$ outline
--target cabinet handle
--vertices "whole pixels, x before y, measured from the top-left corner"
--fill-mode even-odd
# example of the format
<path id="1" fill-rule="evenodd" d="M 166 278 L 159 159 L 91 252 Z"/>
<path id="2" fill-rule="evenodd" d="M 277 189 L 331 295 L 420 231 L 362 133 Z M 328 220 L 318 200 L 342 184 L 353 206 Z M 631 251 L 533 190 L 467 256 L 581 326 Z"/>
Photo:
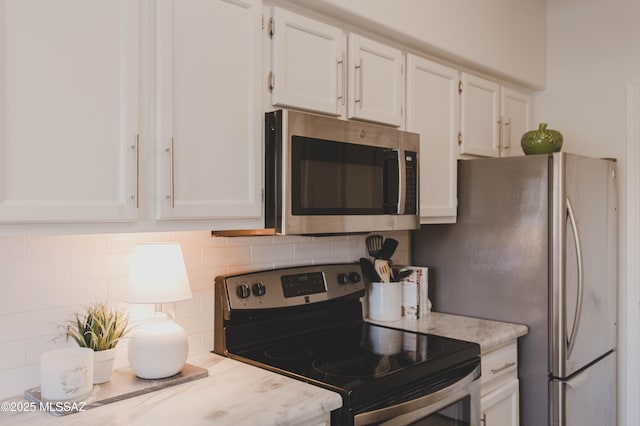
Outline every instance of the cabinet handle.
<path id="1" fill-rule="evenodd" d="M 355 70 L 359 72 L 359 91 L 358 95 L 354 101 L 354 102 L 359 104 L 360 108 L 362 108 L 363 92 L 363 61 L 361 57 L 359 60 L 359 64 L 355 66 Z"/>
<path id="2" fill-rule="evenodd" d="M 341 93 L 338 97 L 339 100 L 341 100 L 342 105 L 345 105 L 345 91 L 346 73 L 347 69 L 345 63 L 345 55 L 346 54 L 342 53 L 341 58 L 337 63 L 340 69 L 338 73 L 338 75 L 340 75 L 342 80 L 340 86 Z"/>
<path id="3" fill-rule="evenodd" d="M 509 154 L 511 150 L 511 125 L 510 118 L 507 118 L 507 119 L 504 124 L 506 131 L 505 141 L 504 145 L 504 149 L 507 154 Z"/>
<path id="4" fill-rule="evenodd" d="M 135 144 L 131 147 L 135 153 L 135 186 L 133 198 L 135 204 L 135 208 L 139 208 L 139 134 L 135 134 Z"/>
<path id="5" fill-rule="evenodd" d="M 496 369 L 491 369 L 491 373 L 494 374 L 496 374 L 507 369 L 516 365 L 516 362 L 510 362 L 505 364 L 501 367 Z"/>
<path id="6" fill-rule="evenodd" d="M 486 426 L 486 413 L 483 413 L 481 420 L 480 420 L 482 424 Z"/>
<path id="7" fill-rule="evenodd" d="M 175 208 L 175 196 L 174 189 L 175 191 L 174 182 L 174 139 L 172 136 L 170 147 L 165 149 L 165 153 L 166 152 L 170 154 L 170 192 L 167 198 L 169 199 L 171 208 Z"/>
<path id="8" fill-rule="evenodd" d="M 497 123 L 498 129 L 498 155 L 499 157 L 503 155 L 503 151 L 502 134 L 502 118 L 501 118 L 495 123 Z"/>

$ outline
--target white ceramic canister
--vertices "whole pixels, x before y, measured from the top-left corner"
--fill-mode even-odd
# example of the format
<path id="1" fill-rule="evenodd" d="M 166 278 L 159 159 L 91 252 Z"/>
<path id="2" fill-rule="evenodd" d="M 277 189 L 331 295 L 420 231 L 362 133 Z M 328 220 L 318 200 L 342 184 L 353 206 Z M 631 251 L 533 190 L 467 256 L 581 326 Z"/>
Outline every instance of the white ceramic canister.
<path id="1" fill-rule="evenodd" d="M 65 348 L 47 352 L 41 355 L 40 360 L 41 396 L 43 400 L 54 401 L 79 400 L 91 393 L 93 386 L 93 362 L 94 350 L 87 348 Z"/>
<path id="2" fill-rule="evenodd" d="M 397 321 L 401 319 L 402 309 L 401 305 L 402 293 L 402 284 L 397 282 L 385 283 L 387 282 L 370 282 L 368 298 L 368 312 L 370 320 L 381 321 Z"/>

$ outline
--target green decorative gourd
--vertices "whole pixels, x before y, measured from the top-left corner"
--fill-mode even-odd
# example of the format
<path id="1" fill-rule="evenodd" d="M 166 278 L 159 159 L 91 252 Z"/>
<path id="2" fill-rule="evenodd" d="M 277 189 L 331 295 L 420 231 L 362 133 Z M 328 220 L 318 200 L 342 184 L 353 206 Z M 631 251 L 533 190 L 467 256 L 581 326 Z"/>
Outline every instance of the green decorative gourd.
<path id="1" fill-rule="evenodd" d="M 528 155 L 533 154 L 545 154 L 560 151 L 563 143 L 563 137 L 561 133 L 555 130 L 547 129 L 547 123 L 540 123 L 538 130 L 529 131 L 524 134 L 521 139 L 521 145 L 524 153 Z"/>

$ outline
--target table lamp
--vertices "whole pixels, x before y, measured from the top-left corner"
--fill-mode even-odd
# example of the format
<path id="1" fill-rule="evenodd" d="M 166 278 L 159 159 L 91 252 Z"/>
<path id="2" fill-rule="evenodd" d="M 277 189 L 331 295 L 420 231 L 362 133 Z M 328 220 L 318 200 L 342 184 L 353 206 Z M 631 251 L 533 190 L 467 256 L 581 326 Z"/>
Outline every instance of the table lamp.
<path id="1" fill-rule="evenodd" d="M 146 379 L 157 379 L 172 376 L 180 372 L 185 364 L 188 353 L 188 340 L 185 331 L 162 311 L 162 304 L 188 299 L 192 296 L 180 243 L 146 243 L 136 245 L 130 276 L 127 302 L 137 304 L 155 304 L 155 313 L 143 323 L 133 328 L 128 348 L 128 358 L 131 369 L 138 377 Z"/>

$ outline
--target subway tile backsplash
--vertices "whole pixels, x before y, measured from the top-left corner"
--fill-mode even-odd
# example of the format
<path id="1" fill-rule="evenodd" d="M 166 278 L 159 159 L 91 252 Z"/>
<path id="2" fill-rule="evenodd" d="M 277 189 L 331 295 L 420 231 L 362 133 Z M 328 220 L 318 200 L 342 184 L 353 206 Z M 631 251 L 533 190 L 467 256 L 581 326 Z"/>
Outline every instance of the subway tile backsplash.
<path id="1" fill-rule="evenodd" d="M 125 304 L 129 269 L 135 246 L 139 242 L 177 241 L 181 243 L 193 294 L 193 299 L 163 306 L 165 310 L 174 313 L 177 322 L 183 326 L 189 337 L 190 355 L 211 351 L 213 346 L 213 282 L 216 275 L 297 265 L 355 261 L 366 255 L 365 236 L 299 237 L 243 237 L 233 238 L 211 237 L 209 231 L 192 232 L 6 237 L 0 237 L 0 399 L 22 394 L 24 390 L 39 385 L 39 357 L 43 352 L 75 344 L 60 337 L 59 325 L 70 319 L 72 313 L 88 303 L 105 301 L 128 308 L 133 323 L 153 311 L 151 306 Z M 400 244 L 393 260 L 399 264 L 409 262 L 409 232 L 404 232 L 383 233 L 399 240 Z M 118 344 L 116 367 L 127 366 L 127 339 Z"/>

